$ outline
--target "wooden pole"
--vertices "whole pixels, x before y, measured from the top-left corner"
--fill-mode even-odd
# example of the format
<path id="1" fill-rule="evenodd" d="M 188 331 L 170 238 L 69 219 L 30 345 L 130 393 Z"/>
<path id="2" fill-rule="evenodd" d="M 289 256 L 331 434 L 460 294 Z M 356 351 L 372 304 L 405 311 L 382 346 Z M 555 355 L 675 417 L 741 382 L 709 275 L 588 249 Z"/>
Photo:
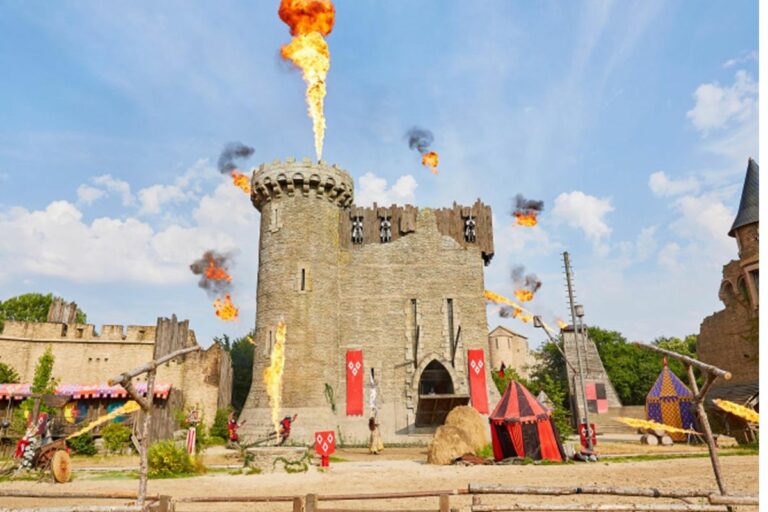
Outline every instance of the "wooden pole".
<path id="1" fill-rule="evenodd" d="M 682 362 L 687 365 L 694 366 L 701 370 L 717 377 L 721 377 L 729 381 L 732 377 L 732 374 L 727 371 L 700 361 L 696 359 L 675 352 L 652 345 L 646 344 L 639 342 L 634 342 L 634 344 L 642 348 L 666 355 Z"/>
<path id="2" fill-rule="evenodd" d="M 199 346 L 194 346 L 181 349 L 144 364 L 144 365 L 127 372 L 121 374 L 108 380 L 109 385 L 117 385 L 129 380 L 141 374 L 146 373 L 177 357 L 201 350 Z"/>
<path id="3" fill-rule="evenodd" d="M 155 367 L 148 372 L 147 381 L 147 391 L 146 402 L 147 408 L 143 410 L 144 414 L 142 430 L 142 437 L 140 441 L 141 452 L 140 453 L 140 474 L 137 504 L 143 507 L 145 503 L 147 491 L 148 471 L 148 453 L 150 429 L 151 418 L 154 393 L 154 388 L 156 372 Z"/>
<path id="4" fill-rule="evenodd" d="M 727 512 L 727 507 L 718 505 L 694 504 L 619 504 L 605 503 L 583 504 L 570 503 L 554 504 L 528 503 L 514 503 L 503 505 L 479 505 L 471 507 L 473 512 L 491 512 L 514 511 L 541 512 L 659 512 Z"/>
<path id="5" fill-rule="evenodd" d="M 704 393 L 700 392 L 697 385 L 692 365 L 687 365 L 687 371 L 690 385 L 695 397 L 694 404 L 703 434 L 707 445 L 712 466 L 720 493 L 724 495 L 728 494 L 722 475 L 717 450 L 708 419 L 703 403 Z M 706 392 L 712 381 L 716 378 L 709 374 L 702 391 Z"/>
<path id="6" fill-rule="evenodd" d="M 708 497 L 710 504 L 715 505 L 727 505 L 750 506 L 759 506 L 759 496 L 740 496 L 730 495 L 724 496 L 716 494 L 713 494 Z"/>
<path id="7" fill-rule="evenodd" d="M 442 512 L 449 512 L 450 508 L 449 496 L 447 494 L 443 494 L 439 496 L 439 511 Z"/>
<path id="8" fill-rule="evenodd" d="M 318 496 L 315 494 L 307 494 L 305 502 L 305 512 L 318 512 Z"/>
<path id="9" fill-rule="evenodd" d="M 0 497 L 28 498 L 47 499 L 110 499 L 133 500 L 137 498 L 137 492 L 108 492 L 104 493 L 96 492 L 53 492 L 36 490 L 4 489 L 0 489 Z M 149 495 L 147 499 L 157 499 L 157 495 Z"/>
<path id="10" fill-rule="evenodd" d="M 33 508 L 0 508 L 0 512 L 142 512 L 142 507 L 135 505 L 98 506 L 75 505 L 77 506 L 63 507 L 59 507 L 41 508 L 37 507 Z"/>
<path id="11" fill-rule="evenodd" d="M 576 486 L 570 487 L 548 487 L 514 486 L 495 484 L 469 484 L 469 494 L 511 494 L 534 495 L 573 495 L 577 494 L 594 495 L 605 495 L 628 496 L 659 498 L 706 498 L 711 495 L 711 491 L 705 490 L 696 490 L 674 489 L 664 490 L 655 488 L 611 487 L 589 486 L 580 487 Z"/>

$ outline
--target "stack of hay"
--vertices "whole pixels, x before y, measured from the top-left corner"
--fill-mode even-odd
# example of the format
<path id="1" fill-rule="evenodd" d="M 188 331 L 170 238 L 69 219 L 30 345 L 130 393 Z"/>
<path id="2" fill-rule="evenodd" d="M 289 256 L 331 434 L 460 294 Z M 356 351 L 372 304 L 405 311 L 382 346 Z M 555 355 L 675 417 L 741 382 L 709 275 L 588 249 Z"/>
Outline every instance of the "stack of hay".
<path id="1" fill-rule="evenodd" d="M 473 408 L 469 406 L 459 406 L 451 410 L 446 419 L 444 425 L 437 428 L 435 435 L 428 448 L 427 457 L 427 463 L 432 464 L 446 465 L 452 463 L 463 455 L 470 454 L 474 455 L 476 451 L 483 449 L 489 442 L 487 437 L 489 428 L 487 420 Z"/>
<path id="2" fill-rule="evenodd" d="M 664 446 L 672 446 L 674 443 L 673 439 L 667 434 L 665 430 L 656 428 L 642 428 L 638 430 L 641 435 L 641 443 L 652 446 L 656 446 L 660 444 Z"/>

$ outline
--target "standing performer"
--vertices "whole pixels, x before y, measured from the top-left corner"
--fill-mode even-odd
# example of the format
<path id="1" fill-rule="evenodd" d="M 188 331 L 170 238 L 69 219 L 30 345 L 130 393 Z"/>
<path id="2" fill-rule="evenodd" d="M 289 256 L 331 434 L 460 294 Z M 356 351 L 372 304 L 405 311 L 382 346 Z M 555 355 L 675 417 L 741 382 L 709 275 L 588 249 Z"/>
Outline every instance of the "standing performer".
<path id="1" fill-rule="evenodd" d="M 235 413 L 231 412 L 229 415 L 227 424 L 229 441 L 230 446 L 234 447 L 239 444 L 239 437 L 237 432 L 238 428 L 244 424 L 245 420 L 238 423 L 235 417 Z"/>
<path id="2" fill-rule="evenodd" d="M 196 441 L 196 427 L 200 422 L 200 418 L 198 410 L 196 404 L 189 413 L 186 419 L 188 425 L 187 438 L 186 440 L 187 450 L 190 455 L 194 455 L 195 451 Z"/>
<path id="3" fill-rule="evenodd" d="M 376 420 L 376 419 L 373 415 L 369 420 L 370 439 L 370 443 L 369 450 L 371 454 L 377 454 L 382 451 L 384 447 L 378 427 L 380 427 Z"/>

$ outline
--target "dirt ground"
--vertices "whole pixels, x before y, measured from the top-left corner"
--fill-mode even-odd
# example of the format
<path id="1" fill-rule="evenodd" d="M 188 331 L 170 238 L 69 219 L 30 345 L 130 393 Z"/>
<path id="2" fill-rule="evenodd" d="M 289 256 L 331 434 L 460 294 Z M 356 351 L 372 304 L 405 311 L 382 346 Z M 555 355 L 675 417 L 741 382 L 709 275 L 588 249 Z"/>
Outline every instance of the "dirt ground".
<path id="1" fill-rule="evenodd" d="M 314 466 L 306 473 L 293 474 L 277 473 L 254 475 L 234 475 L 221 471 L 198 477 L 149 481 L 149 492 L 181 497 L 187 496 L 302 495 L 315 492 L 319 495 L 394 491 L 465 489 L 469 483 L 550 486 L 599 485 L 625 487 L 655 487 L 665 489 L 697 489 L 716 490 L 716 485 L 708 458 L 686 458 L 659 460 L 611 462 L 608 458 L 596 463 L 574 463 L 562 465 L 486 466 L 463 467 L 455 466 L 430 466 L 423 463 L 425 448 L 388 448 L 379 456 L 368 455 L 364 449 L 339 450 L 336 455 L 345 461 L 333 463 L 325 472 Z M 138 481 L 113 473 L 86 473 L 82 460 L 77 462 L 74 481 L 64 485 L 21 481 L 0 483 L 0 489 L 20 489 L 41 491 L 80 492 L 136 491 Z M 730 492 L 758 494 L 758 456 L 722 456 L 721 462 Z M 437 497 L 397 500 L 326 502 L 325 506 L 336 506 L 350 510 L 405 508 L 437 509 Z M 241 503 L 191 504 L 178 502 L 176 511 L 241 511 L 291 510 L 291 503 L 245 504 Z M 653 499 L 643 498 L 557 497 L 522 496 L 518 497 L 485 496 L 482 503 L 499 504 L 512 502 L 531 503 L 566 501 L 598 502 L 602 501 L 649 502 Z M 25 498 L 3 498 L 3 505 L 10 507 L 47 506 L 84 503 L 82 500 L 44 500 Z M 451 508 L 468 511 L 470 502 L 469 496 L 451 496 Z M 237 463 L 222 451 L 215 451 L 207 458 L 206 463 Z M 134 458 L 126 458 L 115 462 L 130 463 Z M 99 504 L 119 504 L 115 500 Z"/>

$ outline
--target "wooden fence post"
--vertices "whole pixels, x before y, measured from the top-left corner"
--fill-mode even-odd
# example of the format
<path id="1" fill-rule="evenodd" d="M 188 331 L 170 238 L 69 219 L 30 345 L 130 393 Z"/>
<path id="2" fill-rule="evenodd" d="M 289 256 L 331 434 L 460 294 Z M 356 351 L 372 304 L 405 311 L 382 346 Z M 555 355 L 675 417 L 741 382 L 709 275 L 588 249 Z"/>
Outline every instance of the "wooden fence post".
<path id="1" fill-rule="evenodd" d="M 304 503 L 304 499 L 301 497 L 295 497 L 293 500 L 293 512 L 305 512 Z"/>
<path id="2" fill-rule="evenodd" d="M 439 508 L 440 512 L 449 512 L 449 495 L 445 494 L 441 494 L 439 497 Z"/>
<path id="3" fill-rule="evenodd" d="M 318 512 L 318 496 L 315 494 L 309 494 L 306 496 L 305 507 L 305 512 Z"/>

